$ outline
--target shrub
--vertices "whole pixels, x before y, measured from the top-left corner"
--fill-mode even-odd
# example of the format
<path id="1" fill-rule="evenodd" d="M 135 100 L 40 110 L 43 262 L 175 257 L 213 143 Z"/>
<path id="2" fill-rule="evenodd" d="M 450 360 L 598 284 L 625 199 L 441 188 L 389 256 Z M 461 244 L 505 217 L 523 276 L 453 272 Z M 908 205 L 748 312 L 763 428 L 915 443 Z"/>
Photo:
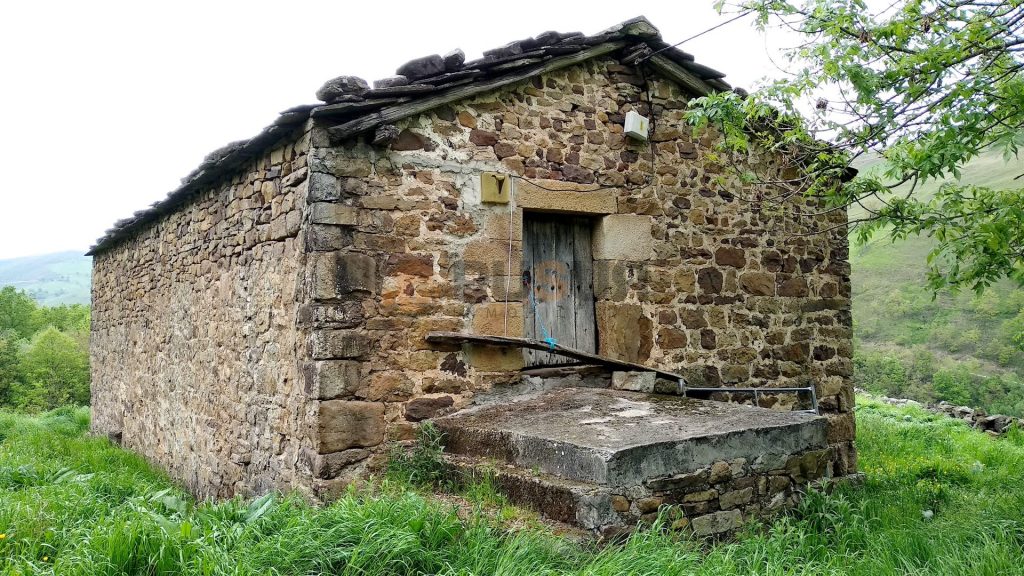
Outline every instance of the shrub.
<path id="1" fill-rule="evenodd" d="M 0 289 L 0 330 L 8 330 L 14 332 L 18 339 L 29 339 L 36 332 L 35 313 L 38 305 L 25 291 L 19 291 L 9 285 Z"/>
<path id="2" fill-rule="evenodd" d="M 13 386 L 13 403 L 24 410 L 33 411 L 47 410 L 67 405 L 84 405 L 89 403 L 90 393 L 90 377 L 88 352 L 71 336 L 51 327 L 37 334 L 29 346 L 21 355 L 19 362 L 21 381 Z"/>
<path id="3" fill-rule="evenodd" d="M 12 384 L 18 379 L 18 365 L 19 361 L 18 356 L 18 342 L 16 338 L 16 334 L 12 331 L 0 332 L 0 406 L 7 405 L 10 401 L 10 392 Z"/>
<path id="4" fill-rule="evenodd" d="M 932 381 L 935 392 L 938 398 L 954 404 L 964 405 L 971 404 L 972 400 L 971 389 L 971 376 L 962 366 L 952 370 L 941 370 L 933 376 Z"/>

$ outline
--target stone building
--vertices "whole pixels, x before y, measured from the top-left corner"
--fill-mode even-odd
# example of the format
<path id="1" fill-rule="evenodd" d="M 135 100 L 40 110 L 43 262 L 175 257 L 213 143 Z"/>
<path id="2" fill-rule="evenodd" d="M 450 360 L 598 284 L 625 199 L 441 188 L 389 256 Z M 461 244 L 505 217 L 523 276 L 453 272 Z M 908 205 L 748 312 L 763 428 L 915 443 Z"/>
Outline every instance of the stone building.
<path id="1" fill-rule="evenodd" d="M 93 429 L 148 457 L 199 495 L 218 496 L 290 489 L 320 497 L 382 466 L 389 442 L 411 439 L 419 423 L 432 418 L 447 433 L 452 466 L 470 469 L 481 458 L 498 459 L 500 485 L 516 498 L 558 518 L 596 529 L 634 522 L 669 504 L 699 534 L 731 529 L 748 516 L 785 505 L 807 480 L 855 472 L 849 269 L 844 214 L 797 195 L 784 211 L 762 210 L 754 191 L 714 149 L 714 132 L 695 134 L 683 118 L 688 99 L 730 87 L 718 73 L 664 42 L 652 24 L 640 17 L 591 36 L 550 32 L 503 46 L 467 63 L 461 51 L 415 59 L 372 86 L 353 76 L 330 80 L 316 95 L 325 103 L 288 109 L 257 137 L 216 150 L 165 199 L 118 223 L 94 247 L 92 339 Z M 631 111 L 651 121 L 637 138 L 625 135 Z M 768 155 L 750 154 L 740 163 L 782 172 Z"/>

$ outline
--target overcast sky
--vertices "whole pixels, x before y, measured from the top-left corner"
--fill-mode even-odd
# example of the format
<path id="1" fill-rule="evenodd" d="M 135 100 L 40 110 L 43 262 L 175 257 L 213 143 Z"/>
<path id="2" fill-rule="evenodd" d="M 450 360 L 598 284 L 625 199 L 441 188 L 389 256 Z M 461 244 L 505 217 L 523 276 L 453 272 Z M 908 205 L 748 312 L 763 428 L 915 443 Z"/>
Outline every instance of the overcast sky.
<path id="1" fill-rule="evenodd" d="M 273 120 L 277 112 L 297 104 L 315 102 L 314 91 L 327 79 L 347 73 L 371 80 L 391 75 L 399 65 L 412 58 L 462 47 L 470 60 L 485 50 L 548 30 L 594 32 L 643 13 L 673 43 L 728 19 L 714 12 L 711 0 L 642 3 L 624 2 L 521 1 L 491 5 L 484 1 L 328 2 L 288 0 L 137 2 L 35 0 L 27 2 L 4 2 L 0 8 L 0 163 L 5 177 L 0 189 L 0 259 L 87 247 L 115 221 L 163 197 L 212 150 L 232 140 L 251 137 Z M 748 87 L 775 70 L 765 53 L 766 41 L 743 19 L 681 46 L 700 62 L 722 70 L 733 85 Z"/>

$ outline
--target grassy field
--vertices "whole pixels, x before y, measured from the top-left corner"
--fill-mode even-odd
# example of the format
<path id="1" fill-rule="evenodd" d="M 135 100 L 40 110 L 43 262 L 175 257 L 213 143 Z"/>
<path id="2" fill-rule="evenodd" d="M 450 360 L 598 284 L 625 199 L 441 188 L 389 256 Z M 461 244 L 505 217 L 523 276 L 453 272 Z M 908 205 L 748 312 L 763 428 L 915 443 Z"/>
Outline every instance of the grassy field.
<path id="1" fill-rule="evenodd" d="M 458 516 L 454 507 L 394 483 L 348 495 L 327 507 L 312 508 L 296 497 L 270 497 L 248 502 L 196 503 L 142 460 L 100 439 L 85 436 L 87 411 L 61 410 L 37 418 L 0 413 L 0 570 L 4 574 L 385 574 L 508 575 L 737 574 L 803 575 L 958 574 L 1001 575 L 1024 573 L 1024 434 L 995 440 L 952 420 L 912 410 L 900 410 L 860 399 L 858 440 L 866 485 L 836 489 L 830 496 L 812 495 L 798 510 L 767 525 L 752 525 L 733 543 L 697 543 L 655 530 L 640 531 L 625 544 L 599 548 L 550 535 L 539 525 L 512 529 L 485 513 Z"/>

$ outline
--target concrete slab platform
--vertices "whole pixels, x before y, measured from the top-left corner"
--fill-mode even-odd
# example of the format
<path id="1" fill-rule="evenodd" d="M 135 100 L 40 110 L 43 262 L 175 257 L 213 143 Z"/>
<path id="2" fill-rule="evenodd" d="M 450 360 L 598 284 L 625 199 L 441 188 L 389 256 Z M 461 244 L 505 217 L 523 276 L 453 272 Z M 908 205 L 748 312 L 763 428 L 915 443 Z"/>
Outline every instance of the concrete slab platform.
<path id="1" fill-rule="evenodd" d="M 446 449 L 454 454 L 495 459 L 528 470 L 534 470 L 572 480 L 616 488 L 639 486 L 655 479 L 677 476 L 706 467 L 717 461 L 744 458 L 753 472 L 782 468 L 790 454 L 827 448 L 825 418 L 811 414 L 788 412 L 688 398 L 593 388 L 567 388 L 540 393 L 519 401 L 475 407 L 435 420 L 435 424 L 446 434 Z"/>

